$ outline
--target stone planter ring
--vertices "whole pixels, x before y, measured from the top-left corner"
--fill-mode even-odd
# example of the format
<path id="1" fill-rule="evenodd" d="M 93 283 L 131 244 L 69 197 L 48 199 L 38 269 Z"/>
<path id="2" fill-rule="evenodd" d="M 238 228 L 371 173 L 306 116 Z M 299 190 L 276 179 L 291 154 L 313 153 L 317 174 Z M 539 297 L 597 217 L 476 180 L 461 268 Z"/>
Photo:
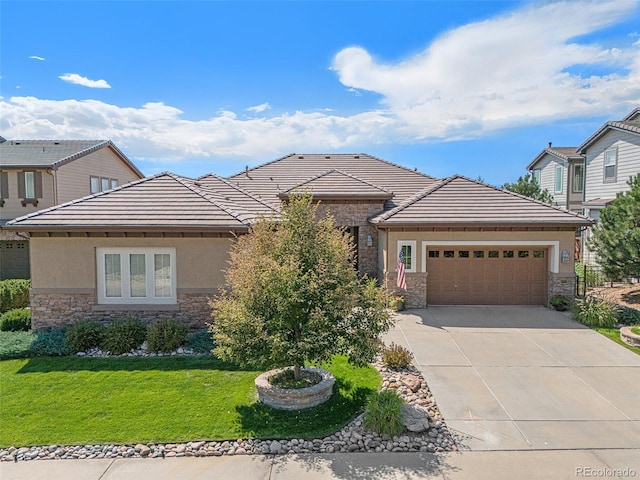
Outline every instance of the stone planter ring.
<path id="1" fill-rule="evenodd" d="M 303 367 L 301 370 L 315 373 L 321 376 L 321 380 L 318 384 L 308 387 L 297 389 L 285 389 L 272 386 L 269 382 L 269 378 L 285 369 L 276 369 L 268 371 L 258 376 L 255 381 L 255 385 L 258 392 L 259 401 L 274 408 L 284 410 L 299 410 L 317 406 L 325 402 L 332 396 L 335 379 L 333 375 L 328 371 L 323 369 L 311 367 Z"/>

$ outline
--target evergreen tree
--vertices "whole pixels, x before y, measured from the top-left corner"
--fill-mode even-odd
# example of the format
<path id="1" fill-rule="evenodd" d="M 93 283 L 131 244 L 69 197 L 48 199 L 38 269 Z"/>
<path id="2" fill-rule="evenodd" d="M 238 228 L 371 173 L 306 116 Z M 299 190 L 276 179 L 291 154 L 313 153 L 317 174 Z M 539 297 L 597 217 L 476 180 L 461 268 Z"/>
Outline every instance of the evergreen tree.
<path id="1" fill-rule="evenodd" d="M 519 177 L 517 183 L 505 183 L 502 189 L 523 195 L 550 205 L 554 203 L 553 198 L 547 189 L 542 190 L 536 180 L 531 174 L 528 173 L 523 176 Z"/>

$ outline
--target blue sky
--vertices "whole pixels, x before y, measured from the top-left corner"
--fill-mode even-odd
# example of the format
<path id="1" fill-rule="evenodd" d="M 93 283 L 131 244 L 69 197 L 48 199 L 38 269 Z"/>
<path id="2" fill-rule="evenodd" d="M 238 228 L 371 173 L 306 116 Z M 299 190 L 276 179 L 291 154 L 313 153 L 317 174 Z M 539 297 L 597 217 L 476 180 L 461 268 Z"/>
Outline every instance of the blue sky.
<path id="1" fill-rule="evenodd" d="M 268 2 L 173 1 L 2 1 L 0 10 L 0 135 L 10 139 L 112 139 L 147 175 L 166 170 L 193 177 L 209 172 L 227 175 L 289 153 L 364 152 L 441 177 L 458 173 L 499 185 L 516 180 L 530 160 L 551 141 L 557 146 L 577 146 L 605 121 L 620 118 L 640 104 L 640 2 L 633 0 L 582 2 L 293 1 Z"/>

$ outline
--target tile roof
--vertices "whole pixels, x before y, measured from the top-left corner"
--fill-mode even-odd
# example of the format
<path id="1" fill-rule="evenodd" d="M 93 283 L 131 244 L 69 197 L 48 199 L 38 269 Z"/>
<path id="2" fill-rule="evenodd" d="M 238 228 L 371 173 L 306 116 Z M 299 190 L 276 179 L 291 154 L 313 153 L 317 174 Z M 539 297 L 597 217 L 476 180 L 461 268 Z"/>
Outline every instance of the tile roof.
<path id="1" fill-rule="evenodd" d="M 535 165 L 539 161 L 547 154 L 553 155 L 562 160 L 567 161 L 584 160 L 584 157 L 576 151 L 576 147 L 547 147 L 540 152 L 526 167 L 527 170 L 531 170 Z"/>
<path id="2" fill-rule="evenodd" d="M 298 184 L 280 193 L 278 198 L 286 198 L 292 193 L 300 193 L 308 191 L 317 199 L 327 198 L 336 199 L 373 199 L 384 200 L 391 199 L 394 195 L 390 191 L 354 176 L 336 169 L 330 170 Z"/>
<path id="3" fill-rule="evenodd" d="M 582 203 L 583 206 L 590 207 L 603 207 L 607 205 L 615 200 L 615 198 L 596 198 Z"/>
<path id="4" fill-rule="evenodd" d="M 1 167 L 22 168 L 55 168 L 105 147 L 111 147 L 141 178 L 145 177 L 126 156 L 109 140 L 6 140 L 0 143 L 0 163 Z"/>
<path id="5" fill-rule="evenodd" d="M 637 120 L 633 117 L 636 117 L 640 116 L 640 107 L 637 107 L 633 110 L 622 119 L 622 121 L 632 121 Z"/>
<path id="6" fill-rule="evenodd" d="M 269 203 L 247 191 L 242 189 L 228 180 L 215 174 L 209 174 L 200 177 L 193 182 L 194 186 L 199 188 L 203 191 L 208 191 L 221 197 L 221 201 L 231 202 L 244 209 L 253 213 L 254 218 L 260 215 L 265 216 L 277 215 L 280 207 L 279 202 Z"/>
<path id="7" fill-rule="evenodd" d="M 163 173 L 127 184 L 113 190 L 96 194 L 21 217 L 7 223 L 6 227 L 27 231 L 40 230 L 122 231 L 127 230 L 195 230 L 200 231 L 215 230 L 246 230 L 258 215 L 256 211 L 251 211 L 239 202 L 206 188 L 201 188 L 196 185 L 196 181 L 168 173 Z M 265 211 L 269 208 L 263 205 Z"/>
<path id="8" fill-rule="evenodd" d="M 437 181 L 435 178 L 399 165 L 365 154 L 292 154 L 228 177 L 231 182 L 269 202 L 277 201 L 278 194 L 288 190 L 314 177 L 335 169 L 393 193 L 394 197 L 386 202 L 385 208 L 390 209 L 420 190 L 432 185 Z"/>
<path id="9" fill-rule="evenodd" d="M 454 226 L 503 225 L 507 226 L 544 224 L 574 227 L 581 225 L 588 225 L 592 222 L 585 217 L 553 206 L 548 205 L 515 193 L 499 189 L 459 175 L 454 175 L 427 189 L 414 196 L 398 207 L 371 218 L 370 221 L 375 224 L 390 226 L 403 225 L 443 225 Z"/>
<path id="10" fill-rule="evenodd" d="M 607 122 L 601 127 L 578 147 L 577 146 L 577 151 L 584 154 L 588 148 L 610 130 L 618 130 L 640 135 L 640 121 L 611 121 Z"/>

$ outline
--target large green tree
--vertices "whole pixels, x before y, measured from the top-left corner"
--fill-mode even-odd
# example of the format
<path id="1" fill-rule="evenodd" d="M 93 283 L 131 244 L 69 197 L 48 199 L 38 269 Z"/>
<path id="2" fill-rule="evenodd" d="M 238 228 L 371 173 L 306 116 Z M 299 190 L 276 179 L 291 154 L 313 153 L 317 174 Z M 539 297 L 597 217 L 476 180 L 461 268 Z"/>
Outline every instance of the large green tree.
<path id="1" fill-rule="evenodd" d="M 230 267 L 226 273 L 227 291 L 212 301 L 213 321 L 211 328 L 217 346 L 214 352 L 223 359 L 241 365 L 259 365 L 266 368 L 293 366 L 296 377 L 300 376 L 300 367 L 311 361 L 324 361 L 339 353 L 348 355 L 352 363 L 363 364 L 374 359 L 380 345 L 379 336 L 390 328 L 392 320 L 385 306 L 384 293 L 373 280 L 360 280 L 352 264 L 353 252 L 348 236 L 337 228 L 331 215 L 317 219 L 317 206 L 308 195 L 295 195 L 283 206 L 281 218 L 276 222 L 265 220 L 258 221 L 250 233 L 239 238 L 232 250 Z"/>
<path id="2" fill-rule="evenodd" d="M 630 191 L 619 193 L 614 201 L 601 210 L 598 224 L 594 227 L 589 242 L 589 248 L 597 253 L 598 262 L 603 268 L 606 275 L 613 279 L 636 278 L 640 277 L 640 174 L 628 180 Z"/>
<path id="3" fill-rule="evenodd" d="M 506 183 L 503 185 L 503 189 L 526 196 L 545 203 L 550 204 L 554 203 L 553 198 L 547 189 L 542 189 L 535 178 L 530 174 L 529 173 L 519 177 L 517 183 Z"/>

